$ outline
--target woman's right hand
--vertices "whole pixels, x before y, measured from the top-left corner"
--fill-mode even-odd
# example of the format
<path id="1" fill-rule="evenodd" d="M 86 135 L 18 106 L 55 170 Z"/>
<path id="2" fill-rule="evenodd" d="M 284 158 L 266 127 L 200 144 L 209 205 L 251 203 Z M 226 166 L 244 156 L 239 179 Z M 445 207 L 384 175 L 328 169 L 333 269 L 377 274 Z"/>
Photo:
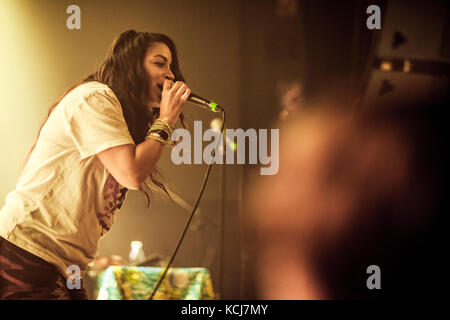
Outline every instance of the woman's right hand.
<path id="1" fill-rule="evenodd" d="M 171 127 L 173 127 L 178 119 L 182 111 L 183 105 L 186 101 L 191 93 L 190 89 L 189 89 L 185 83 L 178 81 L 174 83 L 170 80 L 165 80 L 164 82 L 161 101 L 160 106 L 160 114 L 159 118 L 164 120 L 168 122 Z"/>

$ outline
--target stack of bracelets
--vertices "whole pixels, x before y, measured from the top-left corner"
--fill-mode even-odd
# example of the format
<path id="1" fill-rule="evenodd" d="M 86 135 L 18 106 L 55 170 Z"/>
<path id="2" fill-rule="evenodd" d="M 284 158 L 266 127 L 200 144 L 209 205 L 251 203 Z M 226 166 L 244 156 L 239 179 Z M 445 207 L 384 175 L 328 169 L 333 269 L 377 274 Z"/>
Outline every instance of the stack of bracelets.
<path id="1" fill-rule="evenodd" d="M 173 130 L 167 122 L 163 120 L 158 118 L 154 122 L 148 131 L 145 139 L 151 139 L 159 142 L 164 146 L 172 146 L 171 137 Z"/>

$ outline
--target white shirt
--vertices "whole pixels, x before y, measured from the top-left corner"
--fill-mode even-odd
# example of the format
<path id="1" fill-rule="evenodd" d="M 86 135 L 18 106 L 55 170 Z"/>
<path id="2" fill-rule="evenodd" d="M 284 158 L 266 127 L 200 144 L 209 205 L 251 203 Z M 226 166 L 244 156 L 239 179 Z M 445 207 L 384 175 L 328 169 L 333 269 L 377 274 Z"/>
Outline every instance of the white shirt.
<path id="1" fill-rule="evenodd" d="M 36 145 L 25 167 L 15 190 L 7 195 L 5 205 L 0 211 L 0 236 L 14 244 L 56 266 L 62 275 L 68 277 L 67 268 L 71 265 L 77 265 L 84 276 L 88 264 L 95 256 L 99 239 L 109 230 L 123 202 L 126 191 L 112 176 L 95 155 L 104 150 L 115 146 L 134 143 L 124 119 L 120 102 L 109 87 L 98 82 L 90 82 L 78 86 L 65 96 L 52 113 L 42 129 Z"/>

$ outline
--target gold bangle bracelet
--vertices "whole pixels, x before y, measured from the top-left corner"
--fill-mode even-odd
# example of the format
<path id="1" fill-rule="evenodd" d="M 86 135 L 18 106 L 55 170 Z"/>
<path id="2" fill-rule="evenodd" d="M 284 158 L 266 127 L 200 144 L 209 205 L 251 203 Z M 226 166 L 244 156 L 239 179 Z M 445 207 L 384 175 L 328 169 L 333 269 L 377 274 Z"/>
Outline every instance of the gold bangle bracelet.
<path id="1" fill-rule="evenodd" d="M 169 132 L 164 128 L 153 128 L 153 127 L 147 132 L 147 136 L 153 133 L 158 135 L 159 136 L 164 140 L 171 140 L 171 136 Z M 164 131 L 164 135 L 162 134 Z"/>
<path id="2" fill-rule="evenodd" d="M 169 124 L 168 122 L 160 118 L 158 118 L 154 120 L 156 121 L 154 122 L 159 122 L 164 124 L 172 130 L 174 129 L 169 125 Z"/>
<path id="3" fill-rule="evenodd" d="M 162 146 L 167 147 L 165 146 L 170 146 L 172 145 L 171 142 L 165 140 L 161 138 L 158 134 L 154 133 L 150 133 L 145 139 L 145 140 L 150 139 L 159 142 Z"/>
<path id="4" fill-rule="evenodd" d="M 159 118 L 155 119 L 154 125 L 165 127 L 167 128 L 169 132 L 173 132 L 173 129 L 166 121 Z"/>
<path id="5" fill-rule="evenodd" d="M 147 136 L 148 135 L 152 132 L 163 131 L 167 134 L 168 140 L 171 137 L 173 130 L 168 123 L 163 120 L 159 119 L 156 119 L 147 132 Z"/>

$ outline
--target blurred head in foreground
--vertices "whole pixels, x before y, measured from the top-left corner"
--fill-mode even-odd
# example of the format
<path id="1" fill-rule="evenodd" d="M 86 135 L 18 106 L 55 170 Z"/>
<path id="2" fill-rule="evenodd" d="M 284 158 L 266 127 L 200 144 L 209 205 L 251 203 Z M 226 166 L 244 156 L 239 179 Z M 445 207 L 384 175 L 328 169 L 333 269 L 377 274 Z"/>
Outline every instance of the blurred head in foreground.
<path id="1" fill-rule="evenodd" d="M 432 103 L 405 103 L 401 105 L 379 107 L 356 111 L 342 110 L 333 105 L 328 108 L 314 108 L 314 112 L 303 112 L 280 127 L 280 169 L 277 175 L 260 177 L 251 190 L 248 225 L 252 226 L 252 247 L 258 256 L 253 271 L 258 299 L 357 299 L 414 296 L 432 297 L 444 276 L 442 269 L 443 246 L 440 228 L 442 201 L 441 193 L 443 161 L 442 111 L 446 98 Z M 379 289 L 369 289 L 367 285 L 373 272 L 367 268 L 373 265 L 379 267 Z"/>

